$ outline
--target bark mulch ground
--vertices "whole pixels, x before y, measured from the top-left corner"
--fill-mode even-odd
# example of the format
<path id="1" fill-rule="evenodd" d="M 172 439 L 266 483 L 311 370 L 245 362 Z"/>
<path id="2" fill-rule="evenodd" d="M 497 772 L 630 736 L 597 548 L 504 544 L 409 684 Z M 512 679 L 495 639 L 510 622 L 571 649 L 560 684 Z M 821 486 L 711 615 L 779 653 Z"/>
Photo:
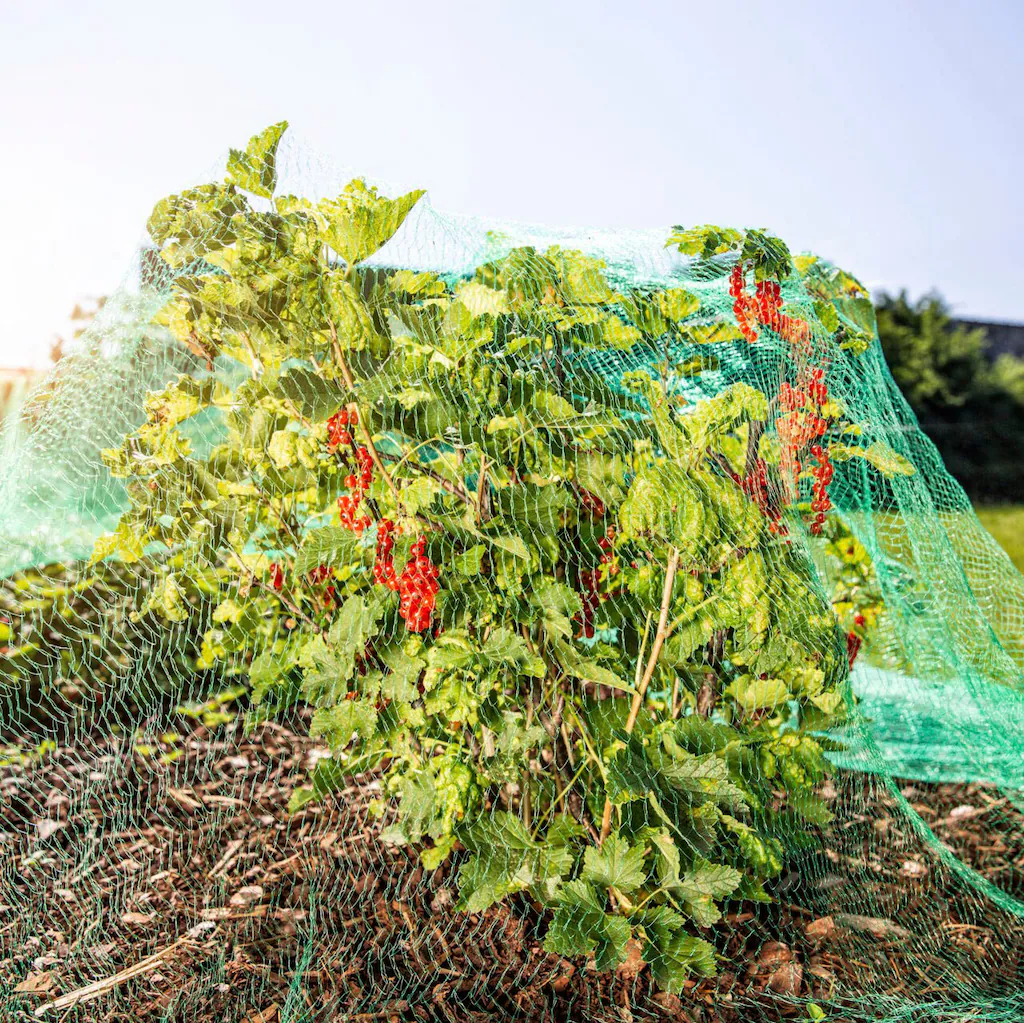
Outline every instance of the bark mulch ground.
<path id="1" fill-rule="evenodd" d="M 1024 922 L 978 889 L 986 881 L 1024 901 L 1024 816 L 1006 796 L 981 786 L 902 784 L 902 797 L 976 879 L 960 878 L 922 841 L 893 791 L 869 776 L 840 774 L 822 788 L 837 815 L 823 845 L 800 855 L 777 883 L 773 905 L 734 904 L 721 924 L 706 933 L 724 955 L 720 975 L 673 996 L 657 992 L 638 956 L 610 975 L 543 952 L 543 922 L 524 900 L 478 915 L 456 914 L 454 866 L 426 874 L 413 853 L 383 844 L 367 824 L 366 803 L 379 794 L 371 779 L 331 800 L 288 815 L 287 796 L 320 754 L 313 741 L 279 724 L 266 724 L 247 736 L 237 729 L 82 738 L 38 751 L 23 743 L 0 757 L 0 1021 L 167 1021 L 273 1023 L 280 1021 L 588 1021 L 671 1020 L 712 1023 L 808 1018 L 808 1000 L 826 1007 L 829 1020 L 886 1019 L 887 1006 L 917 1006 L 906 1019 L 966 1020 L 970 1002 L 1014 1019 L 1024 981 Z"/>

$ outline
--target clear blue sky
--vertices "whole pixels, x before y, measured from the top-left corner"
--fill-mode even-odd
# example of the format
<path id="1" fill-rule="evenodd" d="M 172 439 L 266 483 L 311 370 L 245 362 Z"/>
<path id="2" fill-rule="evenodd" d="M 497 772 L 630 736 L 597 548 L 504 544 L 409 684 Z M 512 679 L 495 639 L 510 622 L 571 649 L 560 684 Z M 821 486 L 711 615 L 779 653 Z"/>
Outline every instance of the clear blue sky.
<path id="1" fill-rule="evenodd" d="M 38 362 L 77 298 L 111 291 L 127 271 L 152 201 L 194 180 L 223 150 L 282 117 L 323 153 L 381 179 L 429 188 L 433 205 L 454 211 L 556 224 L 642 227 L 713 222 L 772 227 L 798 249 L 813 249 L 843 264 L 875 288 L 940 289 L 962 315 L 1024 320 L 1024 60 L 1024 2 L 869 0 L 861 3 L 596 0 L 309 2 L 74 2 L 0 4 L 0 196 L 0 366 Z"/>

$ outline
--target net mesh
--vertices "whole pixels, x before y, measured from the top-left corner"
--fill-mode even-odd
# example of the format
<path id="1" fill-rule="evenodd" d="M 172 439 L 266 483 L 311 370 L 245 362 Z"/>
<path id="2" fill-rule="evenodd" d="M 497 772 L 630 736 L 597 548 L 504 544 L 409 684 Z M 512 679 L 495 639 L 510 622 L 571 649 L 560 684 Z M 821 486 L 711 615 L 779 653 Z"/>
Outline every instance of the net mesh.
<path id="1" fill-rule="evenodd" d="M 423 197 L 351 180 L 284 138 L 282 123 L 228 154 L 227 174 L 158 203 L 137 270 L 6 427 L 0 485 L 0 725 L 0 1019 L 223 1020 L 1023 1019 L 1024 818 L 1021 750 L 1024 580 L 982 527 L 891 380 L 878 345 L 870 300 L 854 277 L 761 231 L 690 226 L 650 232 L 565 231 L 442 215 Z"/>

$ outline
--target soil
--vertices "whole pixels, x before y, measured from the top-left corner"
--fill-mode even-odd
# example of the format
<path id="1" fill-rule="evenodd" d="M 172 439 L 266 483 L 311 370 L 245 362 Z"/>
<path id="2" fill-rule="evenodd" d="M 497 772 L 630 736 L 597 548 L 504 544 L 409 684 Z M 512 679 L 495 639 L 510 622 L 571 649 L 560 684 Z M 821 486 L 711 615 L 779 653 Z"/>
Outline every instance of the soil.
<path id="1" fill-rule="evenodd" d="M 1024 900 L 1024 815 L 999 791 L 976 785 L 886 784 L 867 775 L 838 774 L 821 789 L 837 817 L 821 843 L 798 855 L 774 887 L 772 904 L 732 903 L 722 923 L 705 933 L 724 957 L 717 979 L 693 982 L 677 996 L 657 992 L 638 954 L 612 974 L 599 974 L 585 961 L 570 962 L 543 950 L 544 919 L 522 898 L 477 916 L 455 912 L 457 862 L 426 873 L 413 852 L 381 843 L 365 808 L 380 792 L 370 777 L 330 800 L 287 813 L 288 795 L 322 753 L 297 724 L 295 729 L 266 723 L 245 736 L 236 724 L 209 731 L 195 724 L 185 735 L 109 735 L 37 749 L 38 737 L 11 745 L 0 767 L 0 1020 L 274 1023 L 281 1021 L 582 1021 L 676 1020 L 703 1023 L 815 1018 L 814 1002 L 832 1020 L 911 1019 L 1024 1018 L 1024 919 L 999 907 L 984 885 L 997 885 L 999 898 Z M 931 830 L 933 844 L 924 841 L 900 803 L 905 799 Z"/>

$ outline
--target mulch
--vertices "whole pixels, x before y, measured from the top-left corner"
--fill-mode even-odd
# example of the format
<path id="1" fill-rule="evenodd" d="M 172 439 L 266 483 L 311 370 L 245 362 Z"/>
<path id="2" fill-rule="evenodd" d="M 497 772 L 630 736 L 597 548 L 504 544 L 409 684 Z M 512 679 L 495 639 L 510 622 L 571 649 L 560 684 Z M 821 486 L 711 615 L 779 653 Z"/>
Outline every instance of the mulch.
<path id="1" fill-rule="evenodd" d="M 381 793 L 370 778 L 330 800 L 287 813 L 288 796 L 322 753 L 297 720 L 294 728 L 268 722 L 245 736 L 236 725 L 210 732 L 193 722 L 179 737 L 158 732 L 80 736 L 34 753 L 38 735 L 0 754 L 0 1021 L 277 1023 L 281 1021 L 590 1021 L 671 1020 L 712 1023 L 808 1018 L 809 1000 L 824 1007 L 830 1020 L 882 1019 L 897 1008 L 916 1018 L 964 1020 L 980 1005 L 991 1018 L 1024 1018 L 1024 923 L 946 865 L 913 827 L 894 790 L 870 776 L 841 773 L 821 788 L 837 815 L 822 844 L 798 855 L 774 886 L 772 905 L 732 903 L 723 922 L 705 933 L 724 957 L 717 979 L 692 982 L 678 997 L 657 992 L 637 955 L 610 975 L 543 951 L 544 922 L 523 897 L 479 915 L 455 913 L 457 863 L 425 873 L 414 852 L 381 843 L 366 806 Z M 1024 815 L 1005 795 L 982 786 L 905 783 L 899 789 L 945 850 L 1008 896 L 1024 900 Z"/>

